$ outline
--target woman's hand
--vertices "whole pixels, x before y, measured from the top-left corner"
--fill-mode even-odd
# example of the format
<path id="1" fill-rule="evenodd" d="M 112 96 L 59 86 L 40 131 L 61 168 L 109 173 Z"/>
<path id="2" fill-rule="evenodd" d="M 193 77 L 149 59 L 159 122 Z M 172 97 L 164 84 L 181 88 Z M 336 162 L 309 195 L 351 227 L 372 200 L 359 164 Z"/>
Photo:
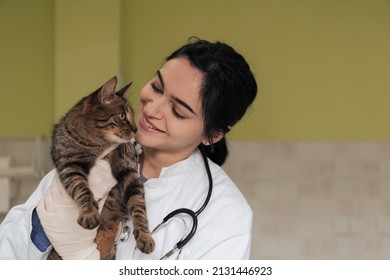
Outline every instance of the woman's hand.
<path id="1" fill-rule="evenodd" d="M 100 259 L 100 254 L 94 242 L 97 232 L 97 228 L 91 230 L 81 227 L 77 222 L 79 210 L 75 202 L 69 195 L 60 181 L 56 173 L 48 190 L 37 206 L 37 212 L 44 230 L 48 238 L 60 256 L 64 259 Z M 117 181 L 113 178 L 109 164 L 106 160 L 99 159 L 91 170 L 88 179 L 89 186 L 99 204 L 99 211 L 101 211 L 108 194 L 112 188 L 116 185 Z"/>

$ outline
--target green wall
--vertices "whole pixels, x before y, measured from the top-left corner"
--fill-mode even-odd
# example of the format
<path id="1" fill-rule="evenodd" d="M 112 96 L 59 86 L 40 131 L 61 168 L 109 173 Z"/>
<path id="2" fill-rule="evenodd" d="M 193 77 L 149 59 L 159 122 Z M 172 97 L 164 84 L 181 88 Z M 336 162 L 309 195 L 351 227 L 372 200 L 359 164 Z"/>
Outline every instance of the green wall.
<path id="1" fill-rule="evenodd" d="M 192 35 L 212 40 L 217 39 L 230 43 L 247 57 L 256 75 L 259 86 L 259 95 L 249 115 L 232 132 L 231 138 L 245 140 L 389 140 L 390 100 L 390 5 L 388 1 L 374 0 L 295 0 L 225 0 L 213 1 L 203 0 L 191 1 L 173 0 L 167 1 L 135 0 L 123 2 L 122 30 L 124 70 L 126 78 L 135 80 L 140 88 L 150 77 L 166 55 Z"/>
<path id="2" fill-rule="evenodd" d="M 52 123 L 61 115 L 79 98 L 115 74 L 119 75 L 120 83 L 135 81 L 130 102 L 137 103 L 139 89 L 152 77 L 167 55 L 193 35 L 210 40 L 220 40 L 229 43 L 245 55 L 252 67 L 259 83 L 259 95 L 248 115 L 231 133 L 231 139 L 238 140 L 280 141 L 289 140 L 362 140 L 377 141 L 390 139 L 390 130 L 386 127 L 390 116 L 390 85 L 388 77 L 390 73 L 390 3 L 383 0 L 331 0 L 325 1 L 291 0 L 192 0 L 119 0 L 113 2 L 109 0 L 87 1 L 66 0 L 43 1 L 0 0 L 0 56 L 1 60 L 0 75 L 1 87 L 0 135 L 41 132 L 48 136 Z M 77 8 L 76 25 L 70 20 Z M 74 86 L 70 92 L 63 86 L 70 83 Z M 81 59 L 85 54 L 89 55 L 87 61 Z M 108 40 L 98 40 L 101 35 Z M 111 56 L 114 62 L 108 63 Z"/>
<path id="3" fill-rule="evenodd" d="M 54 31 L 53 22 L 54 18 L 53 1 L 47 0 L 0 0 L 0 136 L 42 134 L 48 135 L 51 129 L 53 114 L 53 88 L 54 84 L 53 77 L 53 53 L 54 49 L 53 40 Z"/>
<path id="4" fill-rule="evenodd" d="M 115 75 L 120 75 L 120 0 L 57 0 L 55 3 L 55 40 L 54 71 L 55 75 L 54 92 L 54 120 L 56 121 L 83 96 L 92 92 Z"/>

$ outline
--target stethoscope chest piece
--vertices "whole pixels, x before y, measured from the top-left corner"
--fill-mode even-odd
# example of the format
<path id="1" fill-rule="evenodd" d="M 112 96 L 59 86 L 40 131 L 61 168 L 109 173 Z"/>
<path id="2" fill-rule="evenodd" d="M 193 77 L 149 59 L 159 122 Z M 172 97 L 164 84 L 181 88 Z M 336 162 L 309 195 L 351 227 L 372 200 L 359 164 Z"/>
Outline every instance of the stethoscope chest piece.
<path id="1" fill-rule="evenodd" d="M 120 241 L 125 242 L 127 241 L 130 235 L 130 230 L 129 226 L 124 226 L 124 222 L 122 221 L 121 221 L 118 226 L 118 229 L 117 234 L 115 238 L 115 244 L 116 244 Z"/>

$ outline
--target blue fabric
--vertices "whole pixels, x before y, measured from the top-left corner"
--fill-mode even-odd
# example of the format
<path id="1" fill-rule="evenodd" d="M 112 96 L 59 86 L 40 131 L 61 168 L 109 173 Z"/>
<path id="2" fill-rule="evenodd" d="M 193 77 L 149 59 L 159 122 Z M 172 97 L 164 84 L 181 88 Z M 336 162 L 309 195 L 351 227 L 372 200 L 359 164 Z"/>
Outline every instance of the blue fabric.
<path id="1" fill-rule="evenodd" d="M 148 181 L 148 177 L 147 179 L 143 174 L 140 174 L 140 179 L 143 184 L 147 182 Z"/>
<path id="2" fill-rule="evenodd" d="M 38 215 L 36 209 L 34 209 L 32 215 L 32 226 L 31 239 L 33 243 L 41 252 L 45 252 L 49 247 L 51 244 L 46 235 L 42 226 Z"/>

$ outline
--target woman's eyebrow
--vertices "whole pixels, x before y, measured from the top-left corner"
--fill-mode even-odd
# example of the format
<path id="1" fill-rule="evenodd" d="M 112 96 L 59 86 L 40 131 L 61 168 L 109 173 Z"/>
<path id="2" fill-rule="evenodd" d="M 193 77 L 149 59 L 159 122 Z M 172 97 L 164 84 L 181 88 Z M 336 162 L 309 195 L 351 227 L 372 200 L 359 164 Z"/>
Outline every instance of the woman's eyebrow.
<path id="1" fill-rule="evenodd" d="M 180 105 L 184 107 L 196 116 L 196 114 L 194 110 L 189 105 L 179 98 L 175 96 L 170 97 Z M 164 87 L 164 83 L 162 75 L 160 71 L 161 70 L 157 70 L 157 76 L 162 86 L 163 89 Z"/>
<path id="2" fill-rule="evenodd" d="M 164 83 L 160 70 L 157 70 L 157 75 L 159 79 L 162 86 L 163 89 L 164 87 Z"/>
<path id="3" fill-rule="evenodd" d="M 180 105 L 186 108 L 187 109 L 196 116 L 196 114 L 194 110 L 186 103 L 182 100 L 175 96 L 172 96 L 170 97 Z"/>

